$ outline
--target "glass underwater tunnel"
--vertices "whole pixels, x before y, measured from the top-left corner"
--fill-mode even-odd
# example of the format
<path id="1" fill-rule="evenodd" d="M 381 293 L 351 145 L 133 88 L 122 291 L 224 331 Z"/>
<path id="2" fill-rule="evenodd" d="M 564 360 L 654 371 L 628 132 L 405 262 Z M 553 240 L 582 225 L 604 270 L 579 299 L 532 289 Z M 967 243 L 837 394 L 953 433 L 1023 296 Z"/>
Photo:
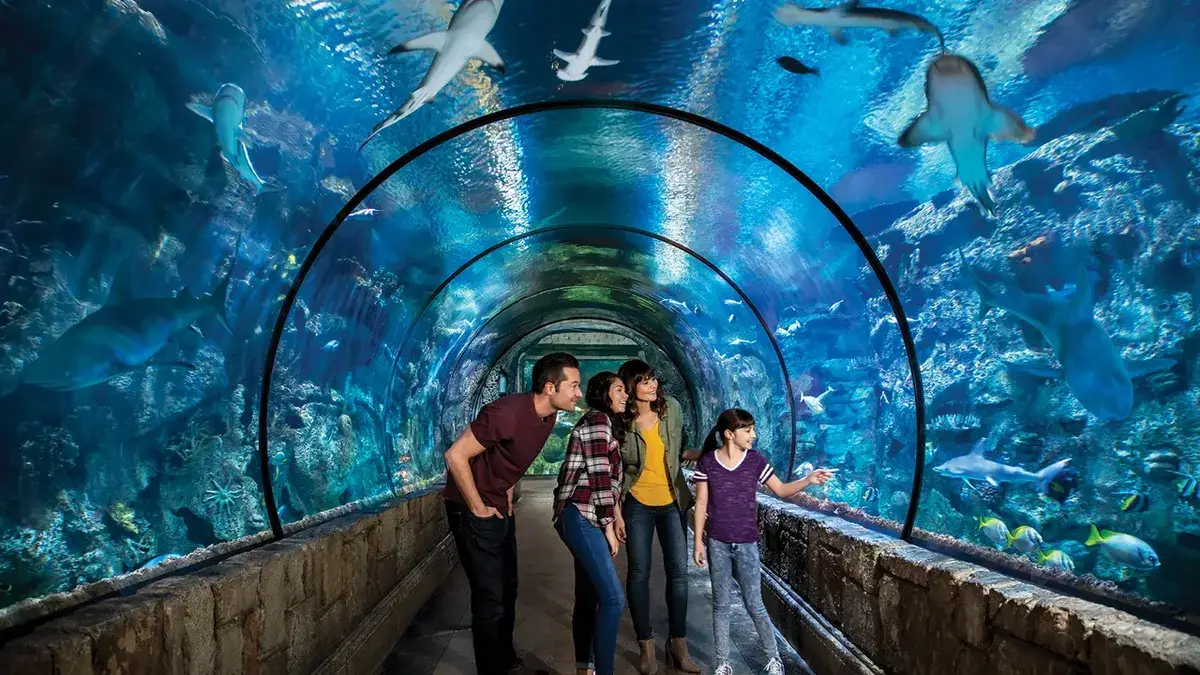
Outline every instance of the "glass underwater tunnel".
<path id="1" fill-rule="evenodd" d="M 1119 4 L 1114 0 L 881 3 L 905 13 L 896 25 L 828 31 L 794 6 L 775 2 L 604 3 L 602 34 L 579 29 L 596 23 L 596 0 L 533 4 L 465 0 L 496 20 L 488 38 L 503 64 L 472 59 L 424 106 L 363 142 L 431 71 L 429 54 L 384 54 L 405 39 L 442 29 L 461 6 L 433 1 L 238 3 L 210 0 L 1 2 L 0 157 L 0 481 L 0 617 L 46 597 L 156 566 L 166 575 L 305 527 L 340 509 L 362 508 L 444 482 L 443 451 L 485 401 L 528 387 L 529 365 L 549 345 L 566 345 L 583 358 L 584 375 L 644 357 L 684 406 L 693 445 L 725 407 L 745 407 L 757 418 L 758 446 L 781 474 L 798 478 L 814 465 L 840 469 L 836 479 L 795 502 L 1013 575 L 1166 622 L 1200 628 L 1200 591 L 1188 573 L 1200 567 L 1200 121 L 1197 111 L 1200 3 Z M 532 473 L 555 474 L 574 418 L 565 414 Z M 601 37 L 596 60 L 579 80 L 570 49 Z"/>

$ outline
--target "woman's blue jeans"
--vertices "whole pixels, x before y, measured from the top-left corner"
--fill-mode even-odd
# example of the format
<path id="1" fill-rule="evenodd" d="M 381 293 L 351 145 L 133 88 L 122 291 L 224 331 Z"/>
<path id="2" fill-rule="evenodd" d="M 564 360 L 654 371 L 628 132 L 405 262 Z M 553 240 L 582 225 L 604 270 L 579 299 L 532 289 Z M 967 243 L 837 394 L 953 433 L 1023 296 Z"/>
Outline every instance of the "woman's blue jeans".
<path id="1" fill-rule="evenodd" d="M 684 514 L 675 502 L 661 507 L 641 504 L 631 495 L 625 499 L 622 512 L 626 524 L 628 569 L 627 574 L 627 588 L 630 610 L 637 639 L 641 641 L 653 639 L 650 617 L 650 591 L 649 587 L 653 538 L 657 530 L 665 567 L 669 638 L 685 638 L 688 597 L 688 561 Z"/>
<path id="2" fill-rule="evenodd" d="M 572 629 L 577 668 L 594 668 L 596 675 L 613 675 L 618 630 L 625 603 L 625 598 L 604 532 L 585 519 L 572 503 L 564 506 L 555 528 L 575 558 L 575 602 L 572 620 Z"/>

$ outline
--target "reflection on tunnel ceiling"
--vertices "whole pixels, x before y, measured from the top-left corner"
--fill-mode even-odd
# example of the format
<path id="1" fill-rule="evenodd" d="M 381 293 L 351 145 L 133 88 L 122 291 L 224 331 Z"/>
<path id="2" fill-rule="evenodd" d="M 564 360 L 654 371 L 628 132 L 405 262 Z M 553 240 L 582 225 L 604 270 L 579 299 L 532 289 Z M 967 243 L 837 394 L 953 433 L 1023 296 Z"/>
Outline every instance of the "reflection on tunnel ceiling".
<path id="1" fill-rule="evenodd" d="M 840 509 L 935 532 L 1000 567 L 1165 603 L 1195 612 L 1200 604 L 1185 571 L 1200 565 L 1196 361 L 1200 346 L 1200 213 L 1197 74 L 1200 4 L 1075 0 L 797 5 L 728 0 L 501 3 L 164 0 L 3 3 L 5 76 L 0 85 L 0 330 L 0 484 L 0 606 L 98 581 L 329 510 L 433 486 L 443 479 L 442 451 L 470 416 L 489 377 L 557 325 L 615 325 L 660 360 L 700 431 L 727 405 L 745 406 L 758 418 L 759 446 L 783 476 L 835 465 L 839 479 L 810 493 Z M 318 237 L 355 195 L 399 157 L 449 129 L 514 106 L 586 97 L 648 102 L 693 112 L 749 135 L 801 169 L 850 213 L 902 297 L 928 395 L 918 402 L 902 330 L 868 261 L 828 209 L 777 165 L 725 136 L 682 121 L 627 109 L 548 110 L 485 125 L 427 151 L 354 205 L 298 289 L 290 312 L 279 312 Z M 284 319 L 266 399 L 261 396 L 264 356 L 279 316 Z M 929 443 L 917 443 L 916 410 L 927 404 Z"/>

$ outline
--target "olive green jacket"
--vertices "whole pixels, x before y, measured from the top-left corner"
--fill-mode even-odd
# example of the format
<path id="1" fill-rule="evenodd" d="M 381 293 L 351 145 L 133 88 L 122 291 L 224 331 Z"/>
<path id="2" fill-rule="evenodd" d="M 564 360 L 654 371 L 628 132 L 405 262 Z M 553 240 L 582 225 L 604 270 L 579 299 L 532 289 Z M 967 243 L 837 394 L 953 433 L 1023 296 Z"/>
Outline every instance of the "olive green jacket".
<path id="1" fill-rule="evenodd" d="M 683 434 L 683 418 L 682 407 L 675 398 L 668 396 L 666 412 L 659 427 L 663 442 L 666 457 L 667 473 L 677 505 L 685 512 L 691 508 L 693 499 L 682 470 Z M 647 450 L 645 440 L 636 422 L 626 432 L 624 443 L 621 448 L 624 476 L 621 491 L 623 497 L 628 494 L 631 488 L 641 475 Z"/>

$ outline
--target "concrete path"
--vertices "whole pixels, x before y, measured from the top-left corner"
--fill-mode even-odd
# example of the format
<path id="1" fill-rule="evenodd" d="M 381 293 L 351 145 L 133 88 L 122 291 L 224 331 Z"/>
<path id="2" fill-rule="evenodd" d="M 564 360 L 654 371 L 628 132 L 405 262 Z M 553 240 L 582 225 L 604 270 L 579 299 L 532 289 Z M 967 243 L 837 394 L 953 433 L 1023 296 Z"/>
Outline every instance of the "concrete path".
<path id="1" fill-rule="evenodd" d="M 528 478 L 523 481 L 521 498 L 516 507 L 520 575 L 516 632 L 517 649 L 531 668 L 542 668 L 552 675 L 575 675 L 569 620 L 573 603 L 573 560 L 551 525 L 553 479 Z M 469 590 L 460 566 L 424 609 L 394 649 L 381 670 L 381 675 L 475 675 L 470 629 Z M 693 658 L 710 674 L 713 668 L 711 593 L 708 571 L 689 565 L 691 585 L 688 618 L 689 646 Z M 733 633 L 735 675 L 761 673 L 766 660 L 745 610 L 737 602 Z M 665 663 L 662 637 L 666 635 L 667 621 L 663 589 L 663 568 L 656 541 L 652 595 L 655 599 L 653 620 L 661 665 Z M 637 643 L 627 609 L 618 639 L 618 675 L 637 675 Z M 781 638 L 789 675 L 810 672 Z M 620 578 L 625 578 L 625 555 L 623 550 L 617 561 Z M 662 665 L 660 674 L 669 675 Z"/>

